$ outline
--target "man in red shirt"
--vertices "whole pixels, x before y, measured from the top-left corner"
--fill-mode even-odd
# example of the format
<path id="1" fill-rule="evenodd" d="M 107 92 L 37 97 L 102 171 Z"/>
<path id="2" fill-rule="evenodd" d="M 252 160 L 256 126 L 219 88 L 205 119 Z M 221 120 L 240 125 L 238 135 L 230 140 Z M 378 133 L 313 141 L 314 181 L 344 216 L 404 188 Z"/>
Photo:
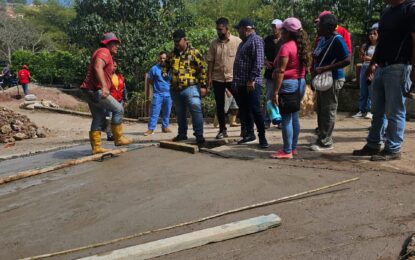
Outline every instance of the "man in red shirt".
<path id="1" fill-rule="evenodd" d="M 101 129 L 105 122 L 106 111 L 112 112 L 111 126 L 111 130 L 114 136 L 114 142 L 116 146 L 131 144 L 131 141 L 124 137 L 122 123 L 124 110 L 122 105 L 110 95 L 110 91 L 112 83 L 112 76 L 114 68 L 114 62 L 112 56 L 116 54 L 121 41 L 116 37 L 114 33 L 110 32 L 105 34 L 100 44 L 101 46 L 92 56 L 86 77 L 81 87 L 88 103 L 93 118 L 89 135 L 93 154 L 102 153 L 110 151 L 101 147 Z"/>
<path id="2" fill-rule="evenodd" d="M 18 73 L 18 77 L 19 83 L 22 87 L 24 92 L 24 95 L 28 95 L 28 85 L 30 81 L 31 76 L 29 70 L 28 71 L 28 67 L 25 63 L 24 65 L 23 63 L 22 68 Z"/>

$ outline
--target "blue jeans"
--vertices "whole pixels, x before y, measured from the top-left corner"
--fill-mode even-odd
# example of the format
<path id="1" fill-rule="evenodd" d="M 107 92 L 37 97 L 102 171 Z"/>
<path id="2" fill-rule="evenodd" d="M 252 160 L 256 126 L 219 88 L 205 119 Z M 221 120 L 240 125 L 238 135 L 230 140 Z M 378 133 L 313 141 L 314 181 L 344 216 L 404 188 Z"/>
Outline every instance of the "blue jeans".
<path id="1" fill-rule="evenodd" d="M 169 91 L 168 93 L 154 93 L 153 96 L 152 100 L 151 113 L 148 125 L 148 129 L 151 130 L 155 130 L 160 112 L 162 113 L 162 129 L 166 129 L 169 125 L 169 121 L 172 104 L 172 100 L 171 99 Z"/>
<path id="2" fill-rule="evenodd" d="M 241 127 L 245 127 L 246 136 L 254 136 L 254 121 L 257 128 L 259 138 L 260 137 L 265 137 L 265 129 L 264 120 L 260 105 L 260 100 L 262 88 L 260 84 L 255 84 L 255 91 L 248 91 L 246 86 L 237 86 L 237 98 L 240 114 L 241 123 Z"/>
<path id="3" fill-rule="evenodd" d="M 283 143 L 283 149 L 285 153 L 291 153 L 297 146 L 300 130 L 299 111 L 287 114 L 281 114 L 282 120 L 281 127 L 282 131 Z M 300 87 L 300 95 L 302 100 L 305 93 L 305 79 L 295 80 L 291 80 L 284 80 L 280 89 L 280 93 L 292 93 L 298 91 Z"/>
<path id="4" fill-rule="evenodd" d="M 368 81 L 366 76 L 366 72 L 368 68 L 368 65 L 364 64 L 361 68 L 360 75 L 360 88 L 359 107 L 359 111 L 363 113 L 371 112 L 371 100 L 372 86 L 368 85 Z"/>
<path id="5" fill-rule="evenodd" d="M 178 135 L 183 136 L 187 136 L 188 124 L 187 126 L 186 107 L 190 108 L 189 109 L 192 117 L 193 131 L 194 129 L 194 136 L 203 136 L 203 119 L 202 106 L 200 94 L 198 87 L 194 85 L 186 88 L 180 91 L 171 90 L 171 96 L 175 107 L 177 120 L 179 128 L 178 131 Z"/>
<path id="6" fill-rule="evenodd" d="M 374 148 L 379 148 L 383 141 L 383 137 L 384 129 L 386 129 L 385 150 L 394 153 L 400 152 L 404 137 L 405 122 L 406 116 L 405 97 L 403 96 L 406 92 L 410 82 L 410 66 L 401 64 L 396 64 L 376 69 L 375 76 L 372 85 L 373 90 L 372 97 L 372 108 L 373 118 L 367 141 L 368 146 Z"/>
<path id="7" fill-rule="evenodd" d="M 28 89 L 28 84 L 23 84 L 21 85 L 24 93 L 24 95 L 28 95 L 29 94 Z"/>
<path id="8" fill-rule="evenodd" d="M 102 94 L 102 90 L 91 91 L 93 90 L 83 90 L 83 93 L 90 109 L 92 116 L 91 131 L 101 131 L 103 126 L 105 122 L 105 118 L 107 114 L 107 111 L 112 113 L 111 123 L 115 125 L 121 124 L 123 119 L 124 110 L 122 105 L 116 100 L 111 96 L 107 96 L 105 99 L 101 98 Z"/>

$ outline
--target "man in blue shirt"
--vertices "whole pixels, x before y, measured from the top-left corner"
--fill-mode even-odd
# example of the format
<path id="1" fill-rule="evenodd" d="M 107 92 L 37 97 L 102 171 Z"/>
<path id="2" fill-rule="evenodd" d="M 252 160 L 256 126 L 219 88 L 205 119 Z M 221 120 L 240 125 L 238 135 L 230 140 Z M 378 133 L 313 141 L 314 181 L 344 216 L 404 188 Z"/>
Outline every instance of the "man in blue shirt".
<path id="1" fill-rule="evenodd" d="M 240 111 L 241 127 L 244 127 L 244 135 L 238 144 L 243 144 L 252 142 L 256 140 L 253 123 L 254 121 L 258 132 L 259 144 L 261 148 L 268 148 L 269 146 L 265 136 L 265 129 L 264 120 L 260 106 L 262 78 L 261 71 L 264 64 L 264 43 L 262 38 L 256 34 L 254 24 L 248 19 L 243 19 L 234 27 L 237 29 L 242 42 L 239 46 L 236 55 L 233 71 L 233 89 Z"/>
<path id="2" fill-rule="evenodd" d="M 317 101 L 318 140 L 309 148 L 313 151 L 321 151 L 333 149 L 333 142 L 332 135 L 335 124 L 338 105 L 338 98 L 340 89 L 343 87 L 345 80 L 345 74 L 343 68 L 350 64 L 350 55 L 346 44 L 342 36 L 336 33 L 337 23 L 337 18 L 332 14 L 327 14 L 319 18 L 321 19 L 318 25 L 318 35 L 321 37 L 319 43 L 313 53 L 314 61 L 314 65 L 313 72 L 314 76 L 329 71 L 331 71 L 333 79 L 333 84 L 331 88 L 325 91 L 316 91 Z"/>
<path id="3" fill-rule="evenodd" d="M 147 75 L 147 83 L 153 85 L 153 96 L 152 100 L 151 113 L 148 125 L 148 130 L 143 134 L 146 136 L 154 134 L 159 116 L 161 110 L 162 114 L 162 133 L 171 133 L 172 131 L 168 128 L 170 115 L 172 104 L 170 93 L 170 74 L 163 78 L 163 74 L 162 70 L 165 64 L 167 57 L 167 52 L 160 52 L 159 57 L 159 64 L 157 64 L 152 67 Z"/>

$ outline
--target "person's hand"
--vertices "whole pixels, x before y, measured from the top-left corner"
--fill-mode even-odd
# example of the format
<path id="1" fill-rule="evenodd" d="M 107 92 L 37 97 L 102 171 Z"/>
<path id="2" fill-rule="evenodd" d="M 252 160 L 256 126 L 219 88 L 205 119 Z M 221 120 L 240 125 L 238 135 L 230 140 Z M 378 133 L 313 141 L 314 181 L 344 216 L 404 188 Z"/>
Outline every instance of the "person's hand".
<path id="1" fill-rule="evenodd" d="M 207 87 L 210 88 L 212 87 L 212 79 L 210 78 L 208 78 Z"/>
<path id="2" fill-rule="evenodd" d="M 207 92 L 207 88 L 200 88 L 200 94 L 202 98 L 206 96 Z"/>
<path id="3" fill-rule="evenodd" d="M 375 71 L 377 67 L 377 65 L 376 64 L 373 64 L 369 65 L 369 66 L 366 72 L 366 76 L 368 80 L 373 80 Z"/>
<path id="4" fill-rule="evenodd" d="M 252 81 L 248 81 L 246 86 L 247 86 L 248 91 L 251 92 L 249 91 L 254 91 L 255 89 L 255 83 Z"/>
<path id="5" fill-rule="evenodd" d="M 128 106 L 128 102 L 124 102 L 123 104 L 123 108 L 126 108 Z"/>
<path id="6" fill-rule="evenodd" d="M 267 69 L 272 69 L 273 67 L 273 65 L 270 61 L 266 60 L 264 61 L 266 62 L 264 62 Z"/>
<path id="7" fill-rule="evenodd" d="M 320 74 L 325 73 L 323 72 L 328 71 L 324 68 L 326 67 L 319 67 L 314 70 L 315 74 L 318 74 L 316 75 Z"/>
<path id="8" fill-rule="evenodd" d="M 279 105 L 278 100 L 278 93 L 273 93 L 272 101 L 274 105 L 278 106 Z"/>
<path id="9" fill-rule="evenodd" d="M 231 98 L 232 97 L 232 93 L 227 89 L 225 89 L 225 93 L 228 98 Z"/>
<path id="10" fill-rule="evenodd" d="M 109 89 L 108 89 L 104 87 L 102 89 L 102 93 L 101 98 L 104 99 L 108 97 L 110 93 Z"/>

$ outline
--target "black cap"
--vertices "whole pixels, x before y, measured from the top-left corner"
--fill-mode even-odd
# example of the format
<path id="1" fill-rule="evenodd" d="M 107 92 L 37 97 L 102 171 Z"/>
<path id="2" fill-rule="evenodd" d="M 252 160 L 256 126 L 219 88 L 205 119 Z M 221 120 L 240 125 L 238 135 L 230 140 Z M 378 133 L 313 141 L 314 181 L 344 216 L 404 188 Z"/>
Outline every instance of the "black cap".
<path id="1" fill-rule="evenodd" d="M 234 26 L 235 29 L 239 29 L 240 27 L 255 28 L 255 26 L 253 22 L 249 19 L 248 18 L 244 18 L 239 21 L 239 23 Z"/>
<path id="2" fill-rule="evenodd" d="M 181 39 L 186 37 L 185 32 L 183 29 L 179 29 L 177 30 L 173 33 L 172 37 L 174 41 L 179 41 Z"/>

